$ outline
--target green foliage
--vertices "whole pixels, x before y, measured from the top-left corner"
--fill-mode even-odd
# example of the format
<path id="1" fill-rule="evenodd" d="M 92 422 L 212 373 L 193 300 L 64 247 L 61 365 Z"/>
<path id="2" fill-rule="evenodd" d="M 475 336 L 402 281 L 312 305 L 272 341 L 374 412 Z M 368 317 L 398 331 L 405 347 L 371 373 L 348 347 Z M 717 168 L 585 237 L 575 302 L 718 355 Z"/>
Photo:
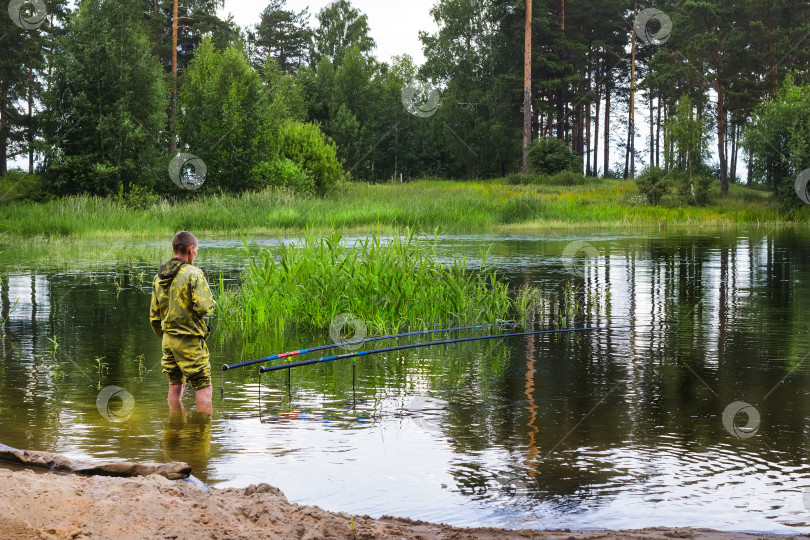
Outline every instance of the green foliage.
<path id="1" fill-rule="evenodd" d="M 709 193 L 712 182 L 710 177 L 699 175 L 691 175 L 685 171 L 676 170 L 671 172 L 668 178 L 669 183 L 675 191 L 679 201 L 683 204 L 689 204 L 701 206 L 709 203 Z"/>
<path id="2" fill-rule="evenodd" d="M 514 3 L 502 2 L 480 2 L 472 0 L 438 0 L 430 11 L 438 31 L 420 34 L 426 60 L 419 72 L 420 78 L 434 88 L 441 89 L 440 105 L 434 116 L 422 120 L 419 138 L 426 139 L 422 159 L 423 174 L 467 179 L 503 176 L 518 169 L 522 152 L 522 79 L 515 68 L 523 64 L 523 6 Z M 534 14 L 538 24 L 544 15 L 539 4 Z M 543 80 L 546 73 L 536 67 L 537 82 Z M 546 29 L 539 23 L 536 32 L 542 36 Z"/>
<path id="3" fill-rule="evenodd" d="M 75 16 L 68 21 L 64 38 L 58 41 L 54 52 L 50 88 L 43 96 L 43 155 L 42 169 L 48 189 L 60 194 L 83 192 L 114 196 L 123 182 L 133 182 L 152 187 L 157 181 L 160 160 L 161 135 L 167 118 L 165 113 L 167 92 L 160 64 L 151 52 L 142 23 L 141 4 L 135 0 L 88 0 L 81 3 Z"/>
<path id="4" fill-rule="evenodd" d="M 129 185 L 129 190 L 125 193 L 122 183 L 118 196 L 118 203 L 136 210 L 144 210 L 152 207 L 160 201 L 160 196 L 148 187 L 135 184 Z"/>
<path id="5" fill-rule="evenodd" d="M 49 342 L 48 347 L 50 353 L 52 358 L 56 359 L 58 350 L 60 346 L 58 334 L 54 334 L 53 337 L 46 337 L 47 341 Z"/>
<path id="6" fill-rule="evenodd" d="M 744 133 L 743 144 L 752 157 L 751 167 L 755 178 L 773 190 L 782 200 L 786 207 L 796 207 L 804 204 L 795 193 L 795 179 L 802 171 L 810 166 L 810 84 L 796 86 L 792 76 L 788 76 L 776 94 L 764 103 L 757 107 Z"/>
<path id="7" fill-rule="evenodd" d="M 230 16 L 226 19 L 220 19 L 216 13 L 224 6 L 224 0 L 184 0 L 178 3 L 179 29 L 177 36 L 177 71 L 179 75 L 185 72 L 199 45 L 205 37 L 211 39 L 217 49 L 223 49 L 240 41 L 240 29 Z M 171 79 L 172 65 L 172 44 L 173 8 L 174 0 L 150 0 L 142 3 L 143 14 L 148 26 L 152 52 L 159 57 L 161 65 L 165 67 L 167 78 Z"/>
<path id="8" fill-rule="evenodd" d="M 574 153 L 570 147 L 563 141 L 554 137 L 543 137 L 532 142 L 529 151 L 529 165 L 531 172 L 553 175 L 563 171 L 569 171 L 582 174 L 582 159 Z"/>
<path id="9" fill-rule="evenodd" d="M 181 142 L 188 145 L 189 151 L 204 161 L 207 167 L 207 177 L 202 189 L 209 190 L 217 188 L 236 191 L 256 187 L 259 183 L 249 174 L 258 164 L 273 155 L 272 134 L 279 124 L 285 111 L 284 107 L 273 107 L 257 71 L 251 66 L 241 46 L 233 45 L 222 51 L 216 50 L 212 41 L 206 37 L 200 45 L 183 78 L 183 83 L 178 96 L 179 107 L 177 127 Z"/>
<path id="10" fill-rule="evenodd" d="M 321 10 L 317 15 L 319 24 L 314 33 L 312 58 L 315 63 L 319 62 L 323 57 L 329 59 L 333 65 L 339 66 L 347 50 L 355 46 L 363 55 L 368 54 L 376 45 L 370 34 L 367 15 L 363 14 L 353 7 L 349 0 L 337 0 Z"/>
<path id="11" fill-rule="evenodd" d="M 705 165 L 708 158 L 708 144 L 707 131 L 704 121 L 697 116 L 693 102 L 687 94 L 683 94 L 678 101 L 675 115 L 669 123 L 667 132 L 669 137 L 667 142 L 671 142 L 674 150 L 671 154 L 667 149 L 664 158 L 671 167 L 691 174 L 700 174 L 706 170 Z M 670 144 L 665 144 L 665 149 L 669 148 Z"/>
<path id="12" fill-rule="evenodd" d="M 285 72 L 294 73 L 304 62 L 308 55 L 312 33 L 307 24 L 309 16 L 308 9 L 298 12 L 285 9 L 285 0 L 270 0 L 261 14 L 260 21 L 253 29 L 248 31 L 248 39 L 253 47 L 254 64 L 257 68 L 265 66 L 267 62 L 271 60 Z"/>
<path id="13" fill-rule="evenodd" d="M 304 169 L 302 165 L 287 158 L 281 158 L 268 162 L 261 162 L 251 171 L 251 175 L 263 185 L 278 187 L 285 187 L 297 192 L 314 194 L 316 191 L 315 183 L 311 175 Z"/>
<path id="14" fill-rule="evenodd" d="M 273 110 L 273 114 L 280 118 L 287 118 L 301 122 L 305 121 L 307 112 L 307 105 L 301 85 L 294 77 L 283 72 L 275 58 L 268 58 L 263 70 L 262 77 L 265 83 L 268 100 Z"/>
<path id="15" fill-rule="evenodd" d="M 361 172 L 356 170 L 364 151 L 364 147 L 363 140 L 361 135 L 362 131 L 360 122 L 344 103 L 339 106 L 336 115 L 329 124 L 329 131 L 336 144 L 337 153 L 342 161 L 351 169 L 356 173 Z"/>
<path id="16" fill-rule="evenodd" d="M 648 203 L 653 204 L 658 204 L 667 191 L 669 184 L 666 173 L 660 168 L 655 166 L 651 166 L 646 168 L 636 177 L 635 182 L 639 192 L 644 195 Z"/>
<path id="17" fill-rule="evenodd" d="M 375 234 L 353 246 L 346 246 L 337 232 L 319 237 L 309 234 L 299 243 L 270 248 L 245 245 L 250 257 L 242 286 L 238 289 L 224 292 L 218 300 L 224 326 L 232 332 L 241 331 L 245 339 L 269 331 L 282 331 L 286 328 L 327 329 L 338 314 L 349 313 L 365 322 L 371 334 L 428 328 L 438 325 L 459 325 L 492 323 L 516 315 L 518 305 L 528 309 L 538 296 L 530 291 L 523 291 L 521 301 L 516 303 L 501 275 L 486 264 L 486 256 L 482 261 L 480 270 L 470 272 L 464 259 L 457 259 L 447 266 L 436 262 L 435 245 L 424 248 L 419 237 L 409 230 L 401 234 L 397 231 L 390 240 L 383 241 Z"/>
<path id="18" fill-rule="evenodd" d="M 0 42 L 2 46 L 0 57 L 0 109 L 2 116 L 0 123 L 0 178 L 7 172 L 9 156 L 28 153 L 36 149 L 39 136 L 38 106 L 28 107 L 29 103 L 36 103 L 41 100 L 44 81 L 41 74 L 47 73 L 53 53 L 53 41 L 63 28 L 66 12 L 66 0 L 52 0 L 47 3 L 47 16 L 36 21 L 37 29 L 27 28 L 15 18 L 18 13 L 25 20 L 38 19 L 36 5 L 29 2 L 5 2 L 6 9 L 0 14 Z"/>
<path id="19" fill-rule="evenodd" d="M 691 98 L 687 94 L 683 94 L 677 104 L 676 113 L 667 126 L 667 136 L 665 140 L 665 160 L 672 169 L 670 182 L 681 202 L 689 204 L 702 205 L 708 202 L 709 187 L 711 182 L 707 176 L 708 142 L 706 122 L 698 117 Z M 672 151 L 669 150 L 671 142 Z"/>
<path id="20" fill-rule="evenodd" d="M 334 187 L 342 175 L 342 166 L 337 157 L 335 145 L 320 130 L 317 125 L 286 121 L 280 127 L 276 136 L 276 144 L 279 155 L 296 163 L 314 180 L 314 186 L 316 194 L 323 195 Z"/>
<path id="21" fill-rule="evenodd" d="M 104 372 L 109 372 L 109 363 L 104 361 L 104 357 L 95 357 L 94 362 L 97 373 L 98 380 L 97 381 L 97 389 L 101 391 L 102 385 L 102 376 Z"/>
<path id="22" fill-rule="evenodd" d="M 11 169 L 4 175 L 0 176 L 0 193 L 5 194 L 3 198 L 8 199 L 19 197 L 33 199 L 39 199 L 42 192 L 41 179 L 39 175 L 35 174 L 29 174 L 16 169 Z"/>

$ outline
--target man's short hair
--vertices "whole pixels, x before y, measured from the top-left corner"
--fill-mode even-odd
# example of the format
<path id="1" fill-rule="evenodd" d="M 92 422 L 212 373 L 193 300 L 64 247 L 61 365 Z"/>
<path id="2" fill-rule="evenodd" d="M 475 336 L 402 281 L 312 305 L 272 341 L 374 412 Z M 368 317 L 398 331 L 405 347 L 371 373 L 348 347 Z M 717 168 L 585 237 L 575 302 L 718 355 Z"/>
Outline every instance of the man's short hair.
<path id="1" fill-rule="evenodd" d="M 185 231 L 181 231 L 174 236 L 172 242 L 173 250 L 175 254 L 186 254 L 190 247 L 198 245 L 197 238 L 192 233 Z"/>

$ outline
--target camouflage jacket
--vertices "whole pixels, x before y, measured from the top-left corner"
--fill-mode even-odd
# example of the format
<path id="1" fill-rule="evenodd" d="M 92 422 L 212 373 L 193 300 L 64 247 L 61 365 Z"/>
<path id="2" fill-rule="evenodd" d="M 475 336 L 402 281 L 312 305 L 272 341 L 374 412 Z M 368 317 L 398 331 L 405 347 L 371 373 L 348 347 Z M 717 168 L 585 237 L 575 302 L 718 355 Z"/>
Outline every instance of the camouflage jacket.
<path id="1" fill-rule="evenodd" d="M 150 310 L 150 323 L 156 334 L 161 338 L 164 332 L 173 335 L 198 335 L 206 339 L 211 332 L 203 318 L 209 315 L 215 306 L 215 302 L 203 272 L 197 267 L 175 258 L 162 265 L 153 282 L 153 289 Z"/>

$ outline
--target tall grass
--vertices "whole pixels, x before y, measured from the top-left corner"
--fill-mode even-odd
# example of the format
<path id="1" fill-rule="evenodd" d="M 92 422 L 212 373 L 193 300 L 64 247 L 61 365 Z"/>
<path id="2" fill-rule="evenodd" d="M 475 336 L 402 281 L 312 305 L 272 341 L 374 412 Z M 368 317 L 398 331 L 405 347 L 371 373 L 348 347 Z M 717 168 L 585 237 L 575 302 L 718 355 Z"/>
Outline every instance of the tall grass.
<path id="1" fill-rule="evenodd" d="M 464 258 L 445 265 L 436 262 L 435 241 L 427 247 L 411 229 L 384 240 L 376 233 L 352 246 L 344 243 L 339 233 L 333 231 L 325 236 L 307 235 L 300 243 L 270 248 L 246 245 L 250 258 L 242 285 L 229 291 L 220 283 L 218 317 L 227 332 L 241 332 L 246 339 L 268 331 L 280 333 L 290 327 L 309 330 L 327 329 L 339 314 L 350 314 L 366 323 L 368 335 L 396 332 L 405 329 L 423 329 L 444 325 L 493 324 L 500 320 L 524 317 L 533 307 L 533 298 L 540 298 L 536 291 L 525 288 L 513 294 L 497 271 L 487 266 L 484 256 L 480 269 L 470 271 Z"/>
<path id="2" fill-rule="evenodd" d="M 299 195 L 278 189 L 238 194 L 215 194 L 178 202 L 161 201 L 144 209 L 133 208 L 116 200 L 85 196 L 74 196 L 42 203 L 20 201 L 0 202 L 0 232 L 10 237 L 89 237 L 120 238 L 170 235 L 183 229 L 206 235 L 252 235 L 294 233 L 310 230 L 364 231 L 408 227 L 421 231 L 476 232 L 518 228 L 535 229 L 554 227 L 638 227 L 701 224 L 735 225 L 740 224 L 806 224 L 810 216 L 810 207 L 787 213 L 769 195 L 736 185 L 728 196 L 720 197 L 716 189 L 707 207 L 650 206 L 639 195 L 633 182 L 614 180 L 602 180 L 567 186 L 544 184 L 511 185 L 501 180 L 474 182 L 424 180 L 403 184 L 346 184 L 322 198 Z"/>

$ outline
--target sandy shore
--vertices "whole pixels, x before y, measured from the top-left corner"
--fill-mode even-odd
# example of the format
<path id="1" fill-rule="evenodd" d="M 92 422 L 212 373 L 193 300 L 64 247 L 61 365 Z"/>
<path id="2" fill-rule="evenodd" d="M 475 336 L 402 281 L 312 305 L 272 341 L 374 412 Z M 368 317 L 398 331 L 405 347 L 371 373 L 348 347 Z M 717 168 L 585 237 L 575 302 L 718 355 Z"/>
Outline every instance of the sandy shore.
<path id="1" fill-rule="evenodd" d="M 171 481 L 159 476 L 132 478 L 93 477 L 0 469 L 0 536 L 3 540 L 20 539 L 226 539 L 246 539 L 266 538 L 312 540 L 327 539 L 418 539 L 489 540 L 536 539 L 670 539 L 674 538 L 711 539 L 797 538 L 793 536 L 729 533 L 698 529 L 672 529 L 662 528 L 620 531 L 509 531 L 489 528 L 465 529 L 386 516 L 379 519 L 325 511 L 317 507 L 291 504 L 279 490 L 266 484 L 240 489 L 216 489 L 206 491 L 186 482 Z"/>

